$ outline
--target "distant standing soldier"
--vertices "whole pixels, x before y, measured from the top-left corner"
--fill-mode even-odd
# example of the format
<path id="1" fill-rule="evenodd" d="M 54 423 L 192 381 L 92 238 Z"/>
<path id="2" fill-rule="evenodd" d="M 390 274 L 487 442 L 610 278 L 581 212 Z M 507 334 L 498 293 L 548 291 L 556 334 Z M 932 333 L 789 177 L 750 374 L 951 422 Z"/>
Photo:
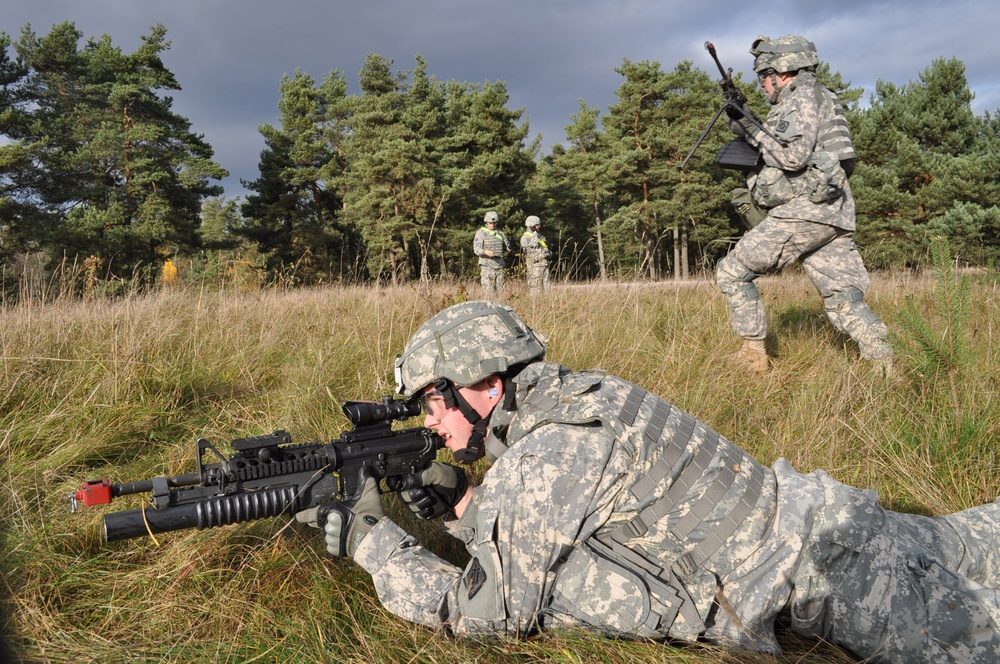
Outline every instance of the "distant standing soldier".
<path id="1" fill-rule="evenodd" d="M 539 216 L 527 216 L 525 223 L 526 229 L 520 239 L 520 243 L 525 259 L 528 289 L 534 292 L 543 291 L 547 292 L 551 289 L 548 270 L 548 259 L 550 255 L 550 251 L 543 236 L 539 233 L 540 223 Z"/>
<path id="2" fill-rule="evenodd" d="M 852 337 L 858 343 L 862 357 L 891 371 L 892 349 L 886 341 L 887 327 L 863 300 L 870 281 L 854 241 L 855 203 L 847 178 L 857 160 L 842 106 L 836 95 L 817 81 L 815 70 L 819 60 L 815 45 L 801 36 L 787 35 L 773 40 L 761 35 L 753 44 L 749 53 L 755 56 L 754 69 L 772 107 L 765 122 L 770 133 L 762 132 L 745 118 L 731 121 L 730 128 L 760 150 L 765 165 L 749 175 L 748 184 L 756 214 L 758 222 L 717 265 L 717 282 L 728 301 L 731 326 L 743 340 L 738 362 L 761 374 L 768 372 L 769 360 L 765 349 L 766 325 L 763 301 L 754 282 L 759 276 L 777 271 L 798 260 L 823 298 L 827 318 L 836 328 Z"/>
<path id="3" fill-rule="evenodd" d="M 504 254 L 510 250 L 509 242 L 505 234 L 497 228 L 499 220 L 497 212 L 491 210 L 484 215 L 485 226 L 476 231 L 473 248 L 475 255 L 479 257 L 478 263 L 480 267 L 481 282 L 486 299 L 499 294 L 503 288 L 505 279 L 504 272 L 505 265 Z"/>

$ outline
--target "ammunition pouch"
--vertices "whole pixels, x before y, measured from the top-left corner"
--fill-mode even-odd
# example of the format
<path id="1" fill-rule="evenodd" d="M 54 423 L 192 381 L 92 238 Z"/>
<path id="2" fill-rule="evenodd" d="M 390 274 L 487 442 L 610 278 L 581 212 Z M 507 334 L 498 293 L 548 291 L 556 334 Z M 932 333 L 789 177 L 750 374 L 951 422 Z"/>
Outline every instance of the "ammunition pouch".
<path id="1" fill-rule="evenodd" d="M 847 182 L 847 176 L 839 160 L 831 152 L 815 152 L 800 179 L 803 192 L 811 202 L 819 204 L 831 201 L 840 196 Z"/>
<path id="2" fill-rule="evenodd" d="M 683 586 L 675 587 L 640 571 L 619 559 L 599 541 L 590 541 L 573 549 L 554 570 L 559 576 L 548 612 L 567 615 L 575 620 L 613 635 L 637 636 L 647 638 L 662 638 L 668 636 L 685 602 L 692 603 Z M 696 625 L 690 627 L 695 635 L 705 629 L 699 618 L 695 618 Z"/>
<path id="3" fill-rule="evenodd" d="M 743 222 L 748 231 L 760 224 L 766 217 L 766 212 L 757 206 L 754 202 L 749 189 L 745 188 L 737 188 L 732 191 L 731 199 L 731 203 L 737 213 Z"/>
<path id="4" fill-rule="evenodd" d="M 784 171 L 778 168 L 770 166 L 764 166 L 760 171 L 749 179 L 749 183 L 753 202 L 763 209 L 770 209 L 789 202 L 797 195 L 791 181 Z"/>
<path id="5" fill-rule="evenodd" d="M 810 201 L 817 204 L 827 203 L 841 196 L 847 182 L 847 176 L 840 162 L 834 154 L 827 152 L 815 152 L 806 167 L 800 171 L 790 174 L 776 167 L 765 166 L 748 180 L 752 195 L 752 201 L 764 209 L 771 209 L 789 202 L 797 197 L 805 197 Z"/>
<path id="6" fill-rule="evenodd" d="M 758 168 L 764 164 L 759 150 L 748 143 L 745 138 L 739 137 L 724 144 L 717 154 L 716 162 L 721 168 L 749 171 Z"/>

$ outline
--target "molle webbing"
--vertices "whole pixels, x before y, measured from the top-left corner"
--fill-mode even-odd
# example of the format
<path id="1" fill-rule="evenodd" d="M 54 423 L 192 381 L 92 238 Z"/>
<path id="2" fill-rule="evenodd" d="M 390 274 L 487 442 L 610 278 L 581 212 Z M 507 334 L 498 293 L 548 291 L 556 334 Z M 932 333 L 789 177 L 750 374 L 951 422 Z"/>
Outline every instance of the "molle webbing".
<path id="1" fill-rule="evenodd" d="M 651 526 L 667 516 L 674 507 L 686 497 L 712 466 L 718 466 L 718 475 L 693 503 L 687 513 L 670 525 L 670 533 L 678 541 L 684 542 L 728 494 L 740 474 L 748 476 L 745 486 L 729 513 L 720 519 L 714 529 L 678 559 L 675 568 L 682 574 L 691 574 L 709 558 L 721 549 L 755 508 L 761 497 L 766 470 L 745 453 L 708 428 L 703 427 L 704 440 L 685 467 L 662 496 L 644 507 L 637 515 L 610 533 L 611 539 L 621 544 L 645 534 Z M 655 403 L 643 435 L 649 443 L 658 442 L 663 454 L 630 489 L 630 493 L 641 504 L 652 498 L 657 487 L 669 477 L 673 468 L 681 459 L 699 423 L 693 417 L 654 397 Z M 633 426 L 642 403 L 648 393 L 634 386 L 624 402 L 620 417 L 628 426 Z M 665 430 L 669 438 L 660 440 Z M 724 574 L 730 570 L 714 570 Z M 717 454 L 722 457 L 713 464 Z"/>
<path id="2" fill-rule="evenodd" d="M 856 159 L 856 153 L 851 138 L 849 127 L 845 113 L 837 95 L 819 83 L 814 82 L 814 94 L 823 119 L 818 127 L 817 144 L 817 150 L 833 153 L 840 162 L 851 159 Z"/>

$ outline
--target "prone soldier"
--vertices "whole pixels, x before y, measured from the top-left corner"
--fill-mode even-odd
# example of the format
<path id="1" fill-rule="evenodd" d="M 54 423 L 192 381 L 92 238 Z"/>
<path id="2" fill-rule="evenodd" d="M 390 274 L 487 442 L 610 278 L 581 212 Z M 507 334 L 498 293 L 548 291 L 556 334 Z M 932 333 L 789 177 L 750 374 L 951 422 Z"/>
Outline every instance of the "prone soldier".
<path id="1" fill-rule="evenodd" d="M 459 463 L 468 464 L 485 455 L 493 463 L 475 488 L 460 466 L 437 462 L 409 479 L 401 496 L 420 518 L 446 517 L 442 525 L 466 546 L 472 558 L 463 570 L 441 559 L 385 516 L 374 480 L 368 480 L 357 503 L 327 516 L 324 540 L 333 556 L 350 556 L 371 575 L 383 606 L 402 618 L 463 636 L 526 636 L 540 629 L 576 627 L 618 636 L 698 640 L 778 655 L 775 619 L 784 614 L 797 634 L 827 639 L 872 662 L 960 661 L 994 662 L 1000 645 L 1000 501 L 936 518 L 887 511 L 873 492 L 843 485 L 821 470 L 802 475 L 783 459 L 768 468 L 708 426 L 663 399 L 623 379 L 596 371 L 576 372 L 545 360 L 546 341 L 506 305 L 465 301 L 430 317 L 413 335 L 396 361 L 398 391 L 422 403 L 426 426 L 439 433 Z"/>

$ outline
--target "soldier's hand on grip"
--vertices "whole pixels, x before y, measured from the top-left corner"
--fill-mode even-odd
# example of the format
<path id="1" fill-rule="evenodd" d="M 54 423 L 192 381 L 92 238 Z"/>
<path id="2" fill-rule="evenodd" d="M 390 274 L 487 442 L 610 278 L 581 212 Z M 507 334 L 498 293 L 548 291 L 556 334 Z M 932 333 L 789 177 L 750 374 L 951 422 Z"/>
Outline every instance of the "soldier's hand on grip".
<path id="1" fill-rule="evenodd" d="M 404 490 L 400 491 L 400 497 L 419 518 L 427 520 L 435 519 L 451 511 L 463 499 L 468 487 L 468 479 L 464 470 L 451 464 L 435 462 L 419 474 L 412 474 L 407 477 Z"/>
<path id="2" fill-rule="evenodd" d="M 368 477 L 365 481 L 359 498 L 352 503 L 345 502 L 331 503 L 320 507 L 318 521 L 324 524 L 326 547 L 329 552 L 336 557 L 353 556 L 360 543 L 384 515 L 384 511 L 378 489 L 378 482 L 374 477 Z"/>

